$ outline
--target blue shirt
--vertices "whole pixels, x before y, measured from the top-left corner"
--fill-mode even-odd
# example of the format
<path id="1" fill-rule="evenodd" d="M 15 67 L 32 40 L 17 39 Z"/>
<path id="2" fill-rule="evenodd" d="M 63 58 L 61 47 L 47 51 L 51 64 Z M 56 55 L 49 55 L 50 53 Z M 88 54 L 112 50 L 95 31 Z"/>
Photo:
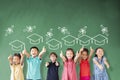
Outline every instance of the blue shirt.
<path id="1" fill-rule="evenodd" d="M 27 62 L 28 66 L 27 71 L 27 79 L 41 79 L 40 67 L 42 60 L 38 57 L 33 58 L 31 55 L 30 58 L 27 58 Z"/>

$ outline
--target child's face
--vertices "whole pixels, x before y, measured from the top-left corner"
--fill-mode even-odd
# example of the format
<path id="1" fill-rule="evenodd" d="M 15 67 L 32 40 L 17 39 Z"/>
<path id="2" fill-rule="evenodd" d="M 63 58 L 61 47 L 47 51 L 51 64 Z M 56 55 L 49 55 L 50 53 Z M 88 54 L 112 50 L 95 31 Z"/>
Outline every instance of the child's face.
<path id="1" fill-rule="evenodd" d="M 74 56 L 72 51 L 71 50 L 67 50 L 69 51 L 66 51 L 66 55 L 67 59 L 72 59 L 73 57 Z"/>
<path id="2" fill-rule="evenodd" d="M 31 52 L 32 57 L 36 57 L 38 54 L 38 50 L 34 48 L 33 49 L 32 47 Z"/>
<path id="3" fill-rule="evenodd" d="M 85 51 L 83 51 L 81 55 L 82 59 L 85 60 L 88 58 L 88 53 Z"/>
<path id="4" fill-rule="evenodd" d="M 99 58 L 103 58 L 101 57 L 105 54 L 104 53 L 103 49 L 97 49 L 96 53 L 98 57 Z"/>
<path id="5" fill-rule="evenodd" d="M 15 64 L 19 64 L 20 62 L 20 58 L 17 56 L 13 56 L 13 63 Z"/>
<path id="6" fill-rule="evenodd" d="M 55 62 L 57 58 L 56 57 L 53 53 L 51 56 L 50 54 L 50 60 L 53 62 Z"/>

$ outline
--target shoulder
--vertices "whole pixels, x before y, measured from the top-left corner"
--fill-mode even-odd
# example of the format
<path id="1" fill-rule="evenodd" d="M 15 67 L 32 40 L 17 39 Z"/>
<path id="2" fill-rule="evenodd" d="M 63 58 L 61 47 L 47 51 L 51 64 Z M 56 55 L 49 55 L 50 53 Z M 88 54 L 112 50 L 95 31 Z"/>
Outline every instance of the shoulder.
<path id="1" fill-rule="evenodd" d="M 81 63 L 84 61 L 81 59 L 80 62 Z"/>
<path id="2" fill-rule="evenodd" d="M 21 68 L 25 67 L 24 66 L 24 62 L 23 64 L 20 64 Z"/>
<path id="3" fill-rule="evenodd" d="M 52 62 L 48 62 L 50 66 L 52 63 Z"/>
<path id="4" fill-rule="evenodd" d="M 106 59 L 105 55 L 104 57 L 103 55 L 103 61 L 107 60 Z"/>
<path id="5" fill-rule="evenodd" d="M 26 59 L 28 60 L 32 59 L 32 56 L 28 57 Z"/>
<path id="6" fill-rule="evenodd" d="M 68 60 L 67 60 L 62 63 L 65 65 L 68 63 Z"/>
<path id="7" fill-rule="evenodd" d="M 13 68 L 14 66 L 14 64 L 10 64 L 10 68 Z"/>
<path id="8" fill-rule="evenodd" d="M 35 60 L 41 62 L 42 62 L 42 59 L 37 56 L 36 58 L 35 56 Z"/>
<path id="9" fill-rule="evenodd" d="M 93 61 L 95 60 L 99 60 L 98 59 L 97 57 L 93 57 Z"/>
<path id="10" fill-rule="evenodd" d="M 24 64 L 19 64 L 17 65 L 16 66 L 16 67 L 21 68 L 25 67 L 24 66 Z"/>

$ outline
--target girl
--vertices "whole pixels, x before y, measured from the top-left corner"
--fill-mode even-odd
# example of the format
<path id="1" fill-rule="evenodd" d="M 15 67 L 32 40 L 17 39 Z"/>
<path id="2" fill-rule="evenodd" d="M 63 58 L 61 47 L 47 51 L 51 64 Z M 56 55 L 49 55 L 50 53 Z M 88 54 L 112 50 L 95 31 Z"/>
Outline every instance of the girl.
<path id="1" fill-rule="evenodd" d="M 79 56 L 78 55 L 77 53 L 76 57 L 72 48 L 68 48 L 66 51 L 66 56 L 63 56 L 63 54 L 61 50 L 60 56 L 62 59 L 64 64 L 64 68 L 62 76 L 62 80 L 77 80 L 76 67 L 76 62 Z"/>
<path id="2" fill-rule="evenodd" d="M 109 67 L 109 65 L 105 56 L 104 57 L 104 52 L 103 48 L 97 48 L 95 52 L 96 52 L 94 59 L 93 57 L 94 69 L 94 78 L 93 76 L 94 80 L 109 80 L 108 77 L 107 71 L 106 70 L 105 65 L 106 65 L 108 69 Z"/>
<path id="3" fill-rule="evenodd" d="M 58 72 L 59 64 L 57 61 L 57 54 L 55 52 L 51 52 L 53 53 L 50 53 L 50 57 L 49 55 L 51 62 L 46 62 L 46 65 L 44 66 L 48 67 L 47 78 L 47 80 L 59 80 Z"/>
<path id="4" fill-rule="evenodd" d="M 36 47 L 34 46 L 30 48 L 30 50 L 31 56 L 26 50 L 26 49 L 23 50 L 23 54 L 25 54 L 27 58 L 27 64 L 28 64 L 27 68 L 28 66 L 27 71 L 27 77 L 26 75 L 27 79 L 28 80 L 41 80 L 42 79 L 41 76 L 41 72 L 40 71 L 41 67 L 40 67 L 42 60 L 41 61 L 42 55 L 46 52 L 46 48 L 44 46 L 41 52 L 39 54 L 39 49 Z"/>
<path id="5" fill-rule="evenodd" d="M 10 64 L 11 72 L 11 80 L 24 80 L 23 71 L 23 54 L 16 53 L 12 56 L 9 56 L 8 59 Z"/>
<path id="6" fill-rule="evenodd" d="M 81 48 L 79 52 L 80 60 L 80 80 L 90 80 L 90 63 L 89 63 L 92 56 L 94 52 L 94 51 L 90 46 L 90 54 L 88 54 L 89 52 L 87 48 Z"/>

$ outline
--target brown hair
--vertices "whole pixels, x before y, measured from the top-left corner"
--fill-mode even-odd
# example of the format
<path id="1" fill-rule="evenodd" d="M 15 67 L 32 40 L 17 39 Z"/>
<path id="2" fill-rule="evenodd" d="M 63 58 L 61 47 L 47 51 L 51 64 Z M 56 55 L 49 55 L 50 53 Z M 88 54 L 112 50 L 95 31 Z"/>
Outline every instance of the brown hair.
<path id="1" fill-rule="evenodd" d="M 20 53 L 14 53 L 13 57 L 16 56 L 20 59 L 21 59 L 21 57 Z"/>
<path id="2" fill-rule="evenodd" d="M 57 59 L 57 54 L 55 52 L 51 52 L 49 56 L 50 58 L 51 55 L 55 55 Z"/>
<path id="3" fill-rule="evenodd" d="M 72 48 L 68 48 L 67 47 L 66 52 L 70 50 L 70 52 L 71 50 L 73 54 L 73 58 L 71 59 L 74 59 L 75 55 L 74 50 Z M 67 58 L 66 55 L 65 57 Z"/>

